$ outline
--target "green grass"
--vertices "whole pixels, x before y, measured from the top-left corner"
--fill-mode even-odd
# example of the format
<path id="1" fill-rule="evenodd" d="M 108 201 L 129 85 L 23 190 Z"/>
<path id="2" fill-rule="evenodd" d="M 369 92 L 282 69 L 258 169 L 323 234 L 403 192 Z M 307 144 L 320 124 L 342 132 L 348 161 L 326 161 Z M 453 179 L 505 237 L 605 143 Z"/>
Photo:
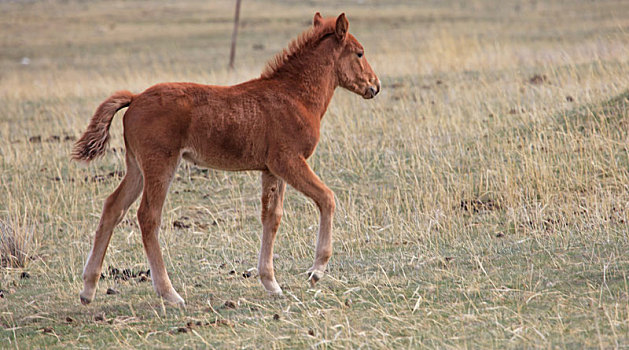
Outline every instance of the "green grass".
<path id="1" fill-rule="evenodd" d="M 629 66 L 628 5 L 619 1 L 552 3 L 492 2 L 376 2 L 352 3 L 244 2 L 235 71 L 226 71 L 233 3 L 192 1 L 168 2 L 0 2 L 0 200 L 0 220 L 16 223 L 17 233 L 31 233 L 26 267 L 0 267 L 0 348 L 84 347 L 351 348 L 599 348 L 627 347 L 629 343 L 629 199 L 629 152 L 627 141 Z M 109 267 L 136 272 L 148 269 L 136 218 L 137 202 L 114 232 L 95 301 L 87 307 L 78 302 L 82 270 L 105 198 L 116 188 L 124 168 L 121 117 L 114 119 L 111 148 L 104 158 L 84 167 L 68 161 L 73 139 L 80 135 L 97 105 L 115 90 L 127 89 L 138 92 L 160 81 L 188 81 L 227 85 L 258 76 L 267 60 L 309 24 L 315 10 L 331 16 L 346 11 L 352 31 L 366 48 L 366 56 L 382 80 L 383 92 L 370 102 L 339 89 L 324 119 L 320 143 L 309 163 L 336 194 L 335 251 L 326 277 L 311 289 L 303 272 L 311 265 L 318 220 L 316 205 L 289 188 L 275 251 L 276 276 L 286 295 L 283 299 L 267 296 L 254 273 L 247 279 L 242 274 L 256 266 L 260 231 L 259 174 L 217 172 L 183 164 L 178 171 L 165 206 L 160 236 L 167 267 L 176 289 L 188 303 L 185 311 L 161 303 L 148 281 L 116 279 L 108 274 Z M 110 286 L 121 293 L 105 294 Z"/>

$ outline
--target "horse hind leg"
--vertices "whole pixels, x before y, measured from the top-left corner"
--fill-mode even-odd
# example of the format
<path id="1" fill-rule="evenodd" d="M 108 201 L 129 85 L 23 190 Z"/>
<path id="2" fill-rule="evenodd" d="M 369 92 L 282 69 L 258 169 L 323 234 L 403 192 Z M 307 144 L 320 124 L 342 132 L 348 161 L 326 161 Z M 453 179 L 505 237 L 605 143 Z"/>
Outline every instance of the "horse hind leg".
<path id="1" fill-rule="evenodd" d="M 115 191 L 106 199 L 98 227 L 95 234 L 93 246 L 85 265 L 83 273 L 84 287 L 80 294 L 80 299 L 83 304 L 89 304 L 94 298 L 97 284 L 101 274 L 103 260 L 115 226 L 121 221 L 130 206 L 138 197 L 142 190 L 143 181 L 141 173 L 136 160 L 127 152 L 126 159 L 127 171 L 122 181 Z"/>
<path id="2" fill-rule="evenodd" d="M 179 306 L 184 306 L 185 302 L 173 287 L 166 270 L 163 259 L 158 239 L 159 228 L 161 221 L 162 209 L 170 184 L 179 161 L 178 157 L 160 159 L 153 157 L 147 164 L 143 164 L 144 180 L 144 189 L 142 198 L 138 213 L 138 218 L 142 234 L 143 243 L 150 267 L 153 286 L 158 295 L 167 301 Z"/>

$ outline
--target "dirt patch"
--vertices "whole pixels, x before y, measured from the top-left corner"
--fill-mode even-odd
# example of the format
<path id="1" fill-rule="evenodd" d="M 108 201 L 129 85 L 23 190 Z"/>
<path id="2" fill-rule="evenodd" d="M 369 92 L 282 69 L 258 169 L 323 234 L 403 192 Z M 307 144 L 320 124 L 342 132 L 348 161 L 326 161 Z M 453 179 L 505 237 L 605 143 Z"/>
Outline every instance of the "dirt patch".
<path id="1" fill-rule="evenodd" d="M 549 79 L 548 78 L 544 73 L 544 75 L 540 74 L 536 74 L 529 78 L 528 82 L 533 85 L 541 85 L 546 83 L 550 83 Z"/>
<path id="2" fill-rule="evenodd" d="M 76 137 L 75 136 L 67 135 L 63 136 L 59 135 L 51 135 L 44 140 L 42 136 L 43 135 L 34 135 L 28 138 L 28 142 L 33 143 L 40 143 L 44 142 L 51 143 L 58 143 L 62 141 L 62 140 L 66 142 L 76 141 Z"/>
<path id="3" fill-rule="evenodd" d="M 477 213 L 497 210 L 501 208 L 501 206 L 495 200 L 491 199 L 471 199 L 469 200 L 462 200 L 460 203 L 460 209 L 466 212 Z"/>
<path id="4" fill-rule="evenodd" d="M 184 334 L 190 332 L 195 329 L 206 327 L 232 326 L 232 323 L 230 321 L 222 319 L 218 319 L 210 322 L 204 321 L 188 321 L 185 326 L 176 328 L 170 331 L 171 334 Z"/>
<path id="5" fill-rule="evenodd" d="M 447 269 L 451 263 L 455 260 L 455 257 L 449 256 L 447 256 L 442 259 L 439 259 L 438 262 L 438 266 L 443 269 Z"/>
<path id="6" fill-rule="evenodd" d="M 513 108 L 508 111 L 508 114 L 513 115 L 520 113 L 526 113 L 526 110 L 524 108 L 516 109 L 518 108 Z"/>
<path id="7" fill-rule="evenodd" d="M 147 281 L 150 276 L 150 269 L 146 270 L 134 270 L 126 268 L 124 269 L 120 269 L 110 266 L 109 266 L 106 273 L 101 273 L 101 279 L 109 279 L 126 281 L 132 279 L 137 278 L 138 282 L 142 282 Z"/>
<path id="8" fill-rule="evenodd" d="M 98 175 L 96 175 L 92 177 L 86 176 L 84 179 L 85 182 L 99 182 L 97 183 L 103 182 L 109 179 L 116 178 L 121 178 L 126 174 L 122 171 L 113 171 L 106 174 Z"/>
<path id="9" fill-rule="evenodd" d="M 173 227 L 176 229 L 187 229 L 191 227 L 191 224 L 188 222 L 189 218 L 190 217 L 184 216 L 183 216 L 173 221 Z"/>

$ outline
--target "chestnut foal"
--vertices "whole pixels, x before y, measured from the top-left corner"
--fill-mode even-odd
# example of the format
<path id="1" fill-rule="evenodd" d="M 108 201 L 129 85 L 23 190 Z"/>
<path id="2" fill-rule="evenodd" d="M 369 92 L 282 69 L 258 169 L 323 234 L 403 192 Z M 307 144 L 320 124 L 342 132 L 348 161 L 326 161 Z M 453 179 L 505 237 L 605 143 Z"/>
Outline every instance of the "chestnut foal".
<path id="1" fill-rule="evenodd" d="M 312 285 L 322 277 L 332 253 L 332 221 L 335 205 L 333 193 L 308 166 L 306 160 L 314 151 L 319 139 L 321 120 L 338 85 L 369 99 L 380 91 L 380 83 L 365 57 L 363 47 L 348 31 L 349 24 L 345 15 L 324 19 L 316 12 L 312 27 L 290 43 L 289 47 L 270 61 L 260 78 L 229 87 L 203 85 L 190 83 L 165 83 L 156 85 L 137 95 L 124 91 L 117 92 L 98 107 L 86 131 L 76 143 L 72 155 L 75 160 L 88 162 L 105 153 L 111 121 L 118 110 L 128 107 L 123 119 L 127 172 L 118 188 L 106 199 L 91 251 L 83 272 L 84 288 L 80 295 L 81 303 L 88 304 L 93 300 L 103 261 L 114 227 L 119 223 L 132 203 L 143 193 L 138 215 L 144 245 L 151 271 L 153 284 L 157 294 L 169 302 L 183 306 L 184 301 L 173 287 L 166 271 L 158 240 L 162 209 L 173 175 L 182 158 L 210 168 L 236 171 L 253 170 L 262 171 L 262 218 L 263 230 L 258 268 L 261 283 L 270 293 L 281 294 L 281 289 L 275 279 L 273 265 L 273 245 L 283 211 L 283 201 L 286 182 L 318 204 L 320 221 L 314 264 L 308 271 Z"/>

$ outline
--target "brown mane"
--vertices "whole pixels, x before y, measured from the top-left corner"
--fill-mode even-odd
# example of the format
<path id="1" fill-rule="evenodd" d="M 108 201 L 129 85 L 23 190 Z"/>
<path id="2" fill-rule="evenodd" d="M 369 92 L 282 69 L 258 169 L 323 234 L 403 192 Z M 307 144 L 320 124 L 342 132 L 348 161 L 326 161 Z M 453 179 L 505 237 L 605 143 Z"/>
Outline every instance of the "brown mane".
<path id="1" fill-rule="evenodd" d="M 333 33 L 333 28 L 326 26 L 321 26 L 317 27 L 311 27 L 289 42 L 288 46 L 278 53 L 266 63 L 266 65 L 261 75 L 262 78 L 269 78 L 287 64 L 290 60 L 298 55 L 306 49 L 313 46 L 321 40 L 325 35 Z"/>

